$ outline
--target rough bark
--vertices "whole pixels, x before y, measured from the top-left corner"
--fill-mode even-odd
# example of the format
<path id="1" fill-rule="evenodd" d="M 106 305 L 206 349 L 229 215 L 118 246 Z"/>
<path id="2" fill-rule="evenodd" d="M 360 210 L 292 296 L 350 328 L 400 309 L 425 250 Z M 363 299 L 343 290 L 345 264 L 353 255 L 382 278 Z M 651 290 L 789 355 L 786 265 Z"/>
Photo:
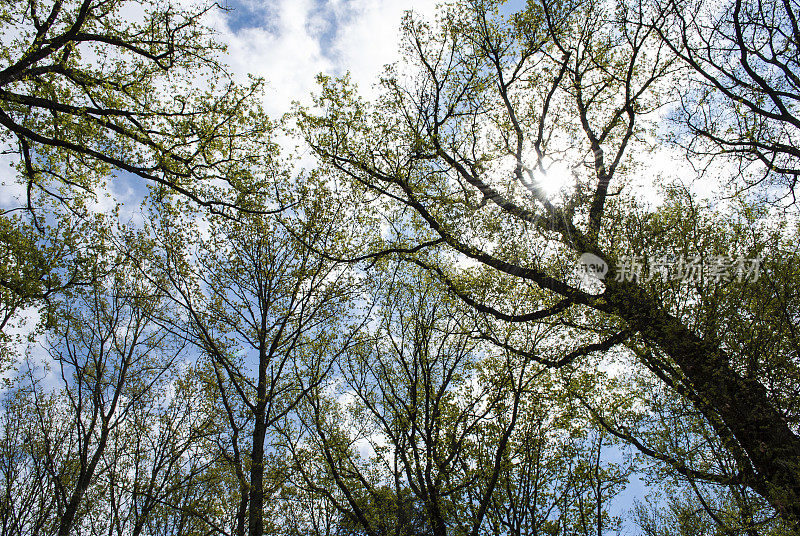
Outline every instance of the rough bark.
<path id="1" fill-rule="evenodd" d="M 770 403 L 767 391 L 758 381 L 742 377 L 731 365 L 729 356 L 716 346 L 708 343 L 673 316 L 659 307 L 647 294 L 633 285 L 611 285 L 606 296 L 616 313 L 647 339 L 655 343 L 671 357 L 685 376 L 690 388 L 713 409 L 747 455 L 754 471 L 754 481 L 749 484 L 770 502 L 783 518 L 796 525 L 800 519 L 800 439 L 792 430 L 783 415 Z"/>

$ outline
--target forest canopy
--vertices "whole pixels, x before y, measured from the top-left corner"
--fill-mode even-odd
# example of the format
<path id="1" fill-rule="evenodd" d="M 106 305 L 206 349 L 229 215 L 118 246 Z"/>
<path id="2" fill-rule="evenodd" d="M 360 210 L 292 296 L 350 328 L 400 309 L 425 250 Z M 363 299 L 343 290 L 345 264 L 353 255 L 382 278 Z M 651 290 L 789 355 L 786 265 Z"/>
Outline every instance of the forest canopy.
<path id="1" fill-rule="evenodd" d="M 797 200 L 800 165 L 800 4 L 791 0 L 530 0 L 526 3 L 462 0 L 440 4 L 434 18 L 409 12 L 401 19 L 400 55 L 365 92 L 348 74 L 319 73 L 317 90 L 283 117 L 268 117 L 264 79 L 233 72 L 209 20 L 230 15 L 230 7 L 141 0 L 30 0 L 0 3 L 0 143 L 12 166 L 0 207 L 0 535 L 296 535 L 441 536 L 609 534 L 778 536 L 800 533 L 800 223 Z M 126 206 L 113 195 L 127 189 Z"/>

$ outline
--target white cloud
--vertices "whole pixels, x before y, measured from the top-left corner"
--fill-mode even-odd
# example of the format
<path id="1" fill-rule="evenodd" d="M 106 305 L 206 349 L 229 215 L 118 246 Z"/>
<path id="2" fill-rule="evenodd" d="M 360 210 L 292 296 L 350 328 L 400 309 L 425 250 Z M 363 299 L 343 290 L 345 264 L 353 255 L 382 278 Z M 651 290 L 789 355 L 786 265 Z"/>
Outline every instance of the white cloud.
<path id="1" fill-rule="evenodd" d="M 385 64 L 399 60 L 400 24 L 405 11 L 410 10 L 431 21 L 435 13 L 436 1 L 397 2 L 382 0 L 354 0 L 347 3 L 355 15 L 348 23 L 340 28 L 338 37 L 334 44 L 334 49 L 338 63 L 351 72 L 353 79 L 363 91 L 368 91 L 381 73 Z"/>
<path id="2" fill-rule="evenodd" d="M 228 62 L 234 73 L 243 79 L 249 74 L 264 77 L 267 81 L 266 107 L 269 114 L 278 117 L 289 110 L 291 101 L 308 92 L 316 72 L 331 69 L 328 61 L 322 56 L 318 41 L 308 34 L 305 23 L 313 3 L 309 0 L 279 0 L 277 9 L 278 19 L 267 28 L 245 28 L 234 32 L 228 24 L 227 15 L 222 15 L 214 24 L 216 30 L 220 32 L 220 38 L 228 47 Z"/>
<path id="3" fill-rule="evenodd" d="M 249 74 L 263 77 L 267 80 L 266 107 L 269 114 L 276 118 L 289 111 L 293 100 L 308 103 L 310 94 L 317 89 L 315 78 L 318 73 L 341 75 L 348 71 L 362 90 L 368 91 L 381 73 L 384 65 L 398 59 L 399 27 L 404 12 L 410 9 L 430 18 L 435 11 L 435 1 L 349 0 L 331 0 L 320 2 L 312 0 L 272 0 L 258 4 L 250 2 L 239 4 L 239 19 L 234 18 L 235 11 L 231 13 L 214 12 L 211 24 L 219 33 L 220 40 L 228 45 L 228 63 L 236 75 L 243 79 Z M 241 16 L 252 16 L 252 22 L 260 21 L 256 26 L 236 29 L 230 25 L 242 22 Z M 268 14 L 262 21 L 261 12 Z"/>

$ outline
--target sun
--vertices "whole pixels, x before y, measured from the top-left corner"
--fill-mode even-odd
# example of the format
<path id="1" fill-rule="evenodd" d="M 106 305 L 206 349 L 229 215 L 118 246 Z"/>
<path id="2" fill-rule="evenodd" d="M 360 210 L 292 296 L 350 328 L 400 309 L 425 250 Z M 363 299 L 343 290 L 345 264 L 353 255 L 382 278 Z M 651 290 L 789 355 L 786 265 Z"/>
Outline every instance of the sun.
<path id="1" fill-rule="evenodd" d="M 537 166 L 530 170 L 530 177 L 534 180 L 534 185 L 542 191 L 548 199 L 553 200 L 557 198 L 563 191 L 573 183 L 573 171 L 570 165 L 564 160 L 555 160 L 548 158 L 544 158 L 541 167 Z"/>

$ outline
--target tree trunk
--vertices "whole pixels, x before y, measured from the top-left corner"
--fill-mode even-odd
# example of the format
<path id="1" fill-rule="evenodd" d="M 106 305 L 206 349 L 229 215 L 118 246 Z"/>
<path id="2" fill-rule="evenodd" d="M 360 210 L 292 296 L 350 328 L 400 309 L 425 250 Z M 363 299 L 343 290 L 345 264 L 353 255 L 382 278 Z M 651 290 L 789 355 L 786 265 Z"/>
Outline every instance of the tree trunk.
<path id="1" fill-rule="evenodd" d="M 655 343 L 672 358 L 689 381 L 693 390 L 714 410 L 748 456 L 756 475 L 756 482 L 750 483 L 755 491 L 764 496 L 783 518 L 796 526 L 800 520 L 800 439 L 790 428 L 782 414 L 771 404 L 766 390 L 758 381 L 742 377 L 730 365 L 729 358 L 720 348 L 709 344 L 685 326 L 676 318 L 659 308 L 646 293 L 632 285 L 613 285 L 607 291 L 608 300 L 619 315 L 646 338 Z"/>
<path id="2" fill-rule="evenodd" d="M 239 507 L 236 516 L 236 530 L 235 534 L 238 536 L 245 536 L 246 532 L 246 524 L 248 520 L 247 515 L 247 511 L 249 499 L 249 489 L 244 485 L 240 486 L 241 497 L 239 503 Z"/>
<path id="3" fill-rule="evenodd" d="M 266 331 L 266 315 L 262 314 L 261 321 L 261 331 L 259 335 L 259 373 L 254 411 L 254 424 L 251 459 L 251 466 L 249 500 L 249 536 L 263 536 L 264 477 L 264 448 L 266 432 L 267 384 L 267 367 L 270 355 L 267 350 L 267 344 L 264 335 Z"/>
<path id="4" fill-rule="evenodd" d="M 87 466 L 83 467 L 70 499 L 65 508 L 64 514 L 59 523 L 58 536 L 69 536 L 72 530 L 77 512 L 83 497 L 93 477 L 96 468 L 101 458 L 106 446 L 109 433 L 108 425 L 104 422 L 97 448 Z M 90 443 L 87 438 L 86 442 L 87 448 Z"/>
<path id="5" fill-rule="evenodd" d="M 264 409 L 259 400 L 258 412 L 256 412 L 253 439 L 251 461 L 251 472 L 249 500 L 249 536 L 262 536 L 263 532 L 264 474 L 264 446 L 266 431 Z"/>

